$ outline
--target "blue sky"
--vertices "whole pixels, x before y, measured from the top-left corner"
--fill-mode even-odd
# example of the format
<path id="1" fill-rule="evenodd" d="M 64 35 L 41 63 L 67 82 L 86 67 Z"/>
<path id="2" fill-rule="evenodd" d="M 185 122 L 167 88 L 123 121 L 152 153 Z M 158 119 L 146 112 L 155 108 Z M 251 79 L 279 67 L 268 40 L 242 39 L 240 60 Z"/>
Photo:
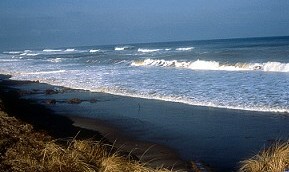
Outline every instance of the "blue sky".
<path id="1" fill-rule="evenodd" d="M 133 0 L 57 0 L 0 0 L 0 37 L 1 47 L 7 49 L 70 46 L 93 45 L 148 42 L 176 41 L 187 40 L 214 39 L 246 37 L 279 36 L 289 35 L 289 0 L 243 0 L 239 1 L 233 0 L 146 0 L 139 1 Z"/>

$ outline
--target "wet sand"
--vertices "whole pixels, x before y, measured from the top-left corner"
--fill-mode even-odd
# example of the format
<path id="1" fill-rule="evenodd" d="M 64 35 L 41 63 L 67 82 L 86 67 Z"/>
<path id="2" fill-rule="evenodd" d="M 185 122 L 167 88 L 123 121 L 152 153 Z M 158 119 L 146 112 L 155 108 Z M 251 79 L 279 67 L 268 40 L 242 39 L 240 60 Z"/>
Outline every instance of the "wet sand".
<path id="1" fill-rule="evenodd" d="M 33 125 L 36 130 L 44 131 L 55 138 L 71 138 L 76 137 L 79 139 L 89 139 L 100 140 L 105 143 L 112 144 L 117 150 L 135 157 L 145 163 L 152 167 L 164 167 L 176 170 L 180 169 L 188 171 L 190 170 L 186 167 L 190 165 L 180 158 L 173 150 L 155 143 L 137 141 L 132 138 L 128 138 L 119 131 L 112 127 L 110 124 L 100 120 L 84 117 L 74 116 L 73 110 L 64 115 L 59 115 L 49 108 L 50 105 L 45 107 L 46 102 L 35 102 L 34 99 L 22 99 L 21 97 L 36 95 L 40 95 L 48 96 L 46 90 L 53 87 L 52 86 L 39 84 L 40 83 L 22 81 L 0 80 L 0 97 L 5 108 L 8 113 L 13 115 L 20 119 Z M 24 87 L 28 85 L 32 86 L 33 89 L 29 90 L 20 90 L 15 88 Z M 10 78 L 7 76 L 1 76 L 1 79 L 5 79 Z M 45 88 L 45 90 L 39 90 L 40 87 Z M 68 102 L 62 102 L 69 104 Z"/>
<path id="2" fill-rule="evenodd" d="M 232 171 L 236 170 L 238 166 L 238 162 L 251 156 L 257 152 L 266 145 L 277 139 L 285 139 L 289 138 L 289 118 L 287 114 L 244 111 L 204 107 L 187 105 L 185 104 L 120 96 L 103 93 L 92 93 L 88 91 L 66 89 L 45 84 L 33 83 L 14 85 L 14 87 L 29 92 L 22 97 L 36 101 L 56 113 L 70 118 L 74 122 L 74 126 L 78 126 L 89 129 L 99 131 L 110 140 L 117 140 L 120 146 L 128 140 L 137 140 L 141 142 L 132 142 L 128 146 L 129 150 L 135 145 L 139 144 L 146 149 L 148 148 L 140 143 L 153 143 L 154 145 L 164 145 L 161 149 L 157 146 L 155 151 L 162 150 L 173 150 L 170 155 L 165 155 L 170 158 L 175 159 L 203 161 L 208 164 L 217 171 Z M 57 94 L 42 94 L 47 89 L 59 90 Z M 82 101 L 76 104 L 66 103 L 73 98 L 77 98 Z M 55 100 L 55 104 L 47 104 L 47 100 Z"/>

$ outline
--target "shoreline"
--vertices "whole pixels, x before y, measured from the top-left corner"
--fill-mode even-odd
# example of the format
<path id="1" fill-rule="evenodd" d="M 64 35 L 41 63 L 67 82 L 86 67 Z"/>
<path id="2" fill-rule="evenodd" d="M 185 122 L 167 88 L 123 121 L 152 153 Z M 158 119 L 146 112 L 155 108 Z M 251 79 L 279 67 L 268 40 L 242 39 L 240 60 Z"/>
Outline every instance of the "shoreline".
<path id="1" fill-rule="evenodd" d="M 98 131 L 102 130 L 102 135 L 108 138 L 114 143 L 116 135 L 124 139 L 124 143 L 129 140 L 132 146 L 137 139 L 140 143 L 156 143 L 153 145 L 161 145 L 161 149 L 167 150 L 171 153 L 169 157 L 169 164 L 175 167 L 177 166 L 171 163 L 170 158 L 172 157 L 186 164 L 188 161 L 203 162 L 215 171 L 233 171 L 237 169 L 241 161 L 250 157 L 264 147 L 270 144 L 276 140 L 284 140 L 289 138 L 287 126 L 288 125 L 289 117 L 278 113 L 269 113 L 244 111 L 193 106 L 179 103 L 120 96 L 103 93 L 96 93 L 83 90 L 78 90 L 41 83 L 29 81 L 14 81 L 14 89 L 21 89 L 20 93 L 24 99 L 33 100 L 37 103 L 43 105 L 57 114 L 67 117 L 75 121 L 74 125 L 80 127 Z M 199 167 L 204 167 L 203 163 L 198 163 Z M 116 133 L 109 136 L 108 132 Z M 132 152 L 133 146 L 128 150 Z M 124 146 L 120 142 L 120 147 Z M 156 151 L 161 150 L 156 147 Z M 105 127 L 98 127 L 101 125 Z"/>
<path id="2" fill-rule="evenodd" d="M 154 168 L 161 167 L 177 170 L 184 170 L 189 171 L 189 162 L 184 161 L 171 149 L 161 145 L 153 143 L 141 141 L 137 141 L 130 137 L 124 135 L 112 126 L 100 120 L 92 119 L 85 117 L 73 116 L 73 112 L 68 116 L 54 112 L 38 102 L 21 98 L 24 95 L 29 95 L 30 93 L 12 87 L 16 85 L 24 85 L 28 83 L 36 83 L 31 81 L 22 81 L 8 80 L 9 76 L 1 76 L 3 81 L 0 80 L 0 95 L 3 101 L 6 111 L 16 117 L 32 125 L 37 130 L 46 132 L 55 138 L 71 138 L 75 137 L 81 139 L 89 139 L 100 140 L 112 144 L 115 148 L 137 157 L 140 161 L 145 163 Z"/>

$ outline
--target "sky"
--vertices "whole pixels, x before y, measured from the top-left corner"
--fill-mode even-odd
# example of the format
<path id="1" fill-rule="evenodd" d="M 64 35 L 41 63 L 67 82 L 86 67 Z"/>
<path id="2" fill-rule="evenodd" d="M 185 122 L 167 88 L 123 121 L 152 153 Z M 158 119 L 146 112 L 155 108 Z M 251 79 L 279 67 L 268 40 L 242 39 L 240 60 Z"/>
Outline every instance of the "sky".
<path id="1" fill-rule="evenodd" d="M 289 36 L 289 0 L 283 0 L 200 0 L 48 0 L 0 0 L 0 48 L 5 49 L 44 48 L 77 46 L 117 44 L 176 41 L 189 40 L 219 39 L 253 37 L 280 36 Z"/>

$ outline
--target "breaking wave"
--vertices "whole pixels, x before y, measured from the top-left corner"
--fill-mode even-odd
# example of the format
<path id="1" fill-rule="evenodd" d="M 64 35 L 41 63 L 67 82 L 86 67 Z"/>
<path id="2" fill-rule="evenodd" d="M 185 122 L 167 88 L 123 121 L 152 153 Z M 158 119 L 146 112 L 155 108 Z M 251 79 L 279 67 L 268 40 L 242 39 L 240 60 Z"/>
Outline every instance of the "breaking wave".
<path id="1" fill-rule="evenodd" d="M 43 52 L 61 52 L 63 50 L 57 49 L 44 49 Z"/>
<path id="2" fill-rule="evenodd" d="M 2 52 L 5 54 L 21 54 L 21 52 L 19 51 L 11 51 L 7 52 L 7 51 Z"/>
<path id="3" fill-rule="evenodd" d="M 194 49 L 194 47 L 183 47 L 179 48 L 176 48 L 177 51 L 190 51 Z"/>
<path id="4" fill-rule="evenodd" d="M 159 51 L 162 49 L 146 49 L 140 48 L 139 47 L 138 52 L 146 53 L 150 53 Z"/>
<path id="5" fill-rule="evenodd" d="M 92 49 L 88 51 L 91 53 L 99 52 L 101 50 L 97 49 Z"/>
<path id="6" fill-rule="evenodd" d="M 20 56 L 37 56 L 39 54 L 35 53 L 31 53 L 23 52 L 25 53 L 21 53 Z"/>
<path id="7" fill-rule="evenodd" d="M 131 49 L 134 47 L 132 46 L 118 46 L 113 49 L 116 51 L 121 51 Z"/>
<path id="8" fill-rule="evenodd" d="M 71 52 L 75 51 L 75 49 L 66 49 L 65 52 Z"/>
<path id="9" fill-rule="evenodd" d="M 278 72 L 289 72 L 289 63 L 272 62 L 260 63 L 247 63 L 223 64 L 219 62 L 215 61 L 206 61 L 202 60 L 190 61 L 165 60 L 151 59 L 146 59 L 142 61 L 134 61 L 130 64 L 133 66 L 151 66 L 168 67 L 183 68 L 195 70 L 221 70 L 232 71 L 253 70 L 263 71 Z"/>

